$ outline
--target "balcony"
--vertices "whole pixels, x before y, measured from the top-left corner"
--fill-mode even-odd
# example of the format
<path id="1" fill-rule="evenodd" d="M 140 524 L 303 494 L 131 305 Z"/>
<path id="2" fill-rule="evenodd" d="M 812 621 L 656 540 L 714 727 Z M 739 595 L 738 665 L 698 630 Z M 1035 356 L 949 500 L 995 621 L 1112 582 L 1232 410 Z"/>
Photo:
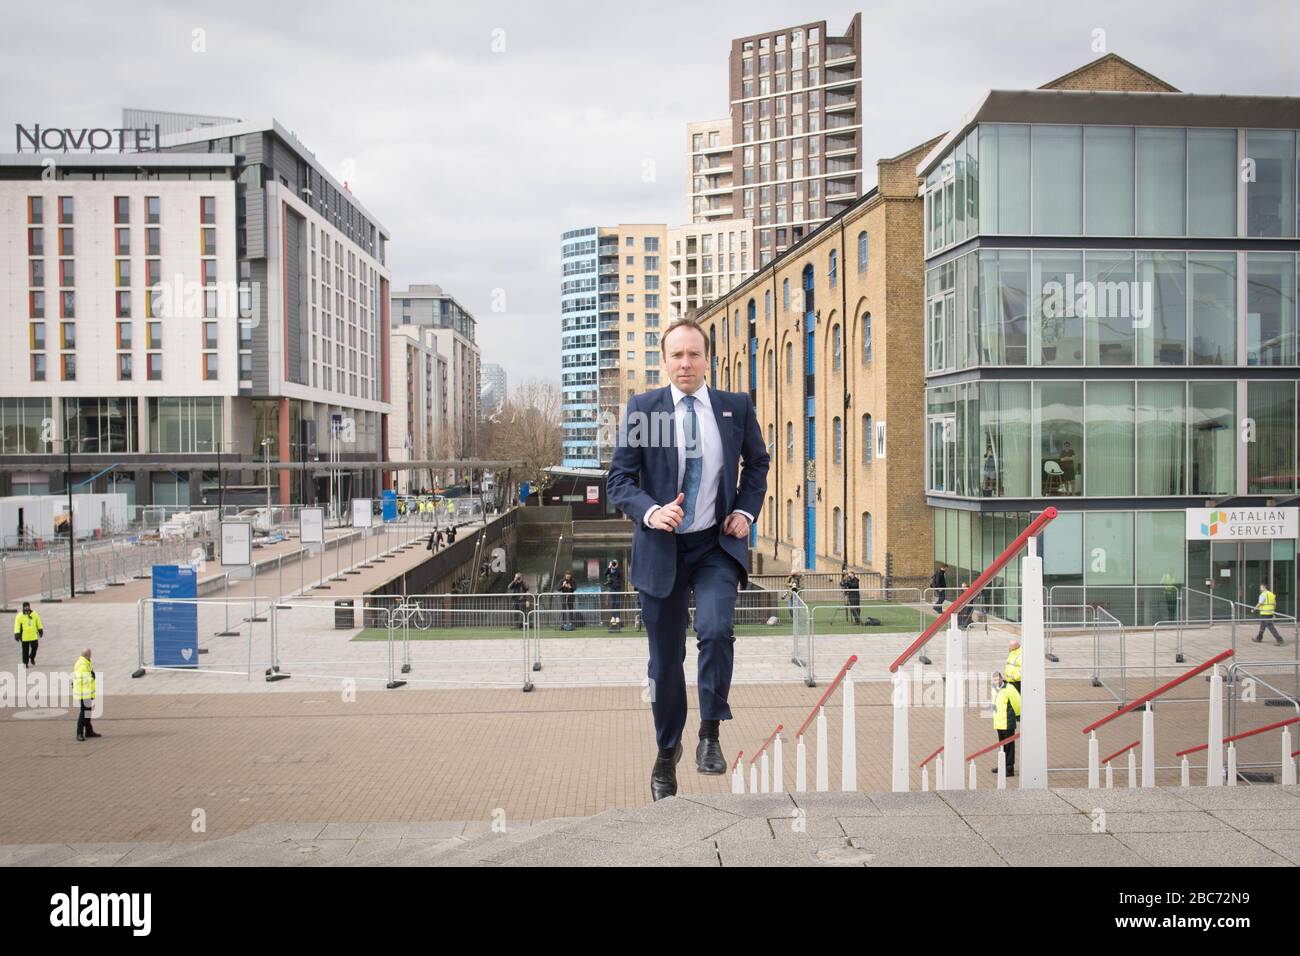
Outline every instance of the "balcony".
<path id="1" fill-rule="evenodd" d="M 619 245 L 617 239 L 610 241 L 601 241 L 598 246 L 598 254 L 601 256 L 615 256 L 619 255 Z"/>
<path id="2" fill-rule="evenodd" d="M 826 181 L 825 190 L 825 195 L 828 200 L 842 196 L 857 197 L 857 190 L 853 182 L 846 182 L 842 180 L 835 179 Z"/>
<path id="3" fill-rule="evenodd" d="M 601 275 L 617 275 L 619 271 L 618 263 L 614 263 L 604 264 L 600 265 L 598 272 Z"/>
<path id="4" fill-rule="evenodd" d="M 605 282 L 599 285 L 598 291 L 603 294 L 608 293 L 612 293 L 617 294 L 620 290 L 620 285 L 616 282 L 611 283 Z"/>
<path id="5" fill-rule="evenodd" d="M 856 106 L 856 97 L 852 94 L 839 93 L 832 91 L 828 91 L 825 98 L 825 110 L 829 113 L 847 108 L 851 109 Z"/>
<path id="6" fill-rule="evenodd" d="M 836 113 L 828 112 L 826 116 L 825 131 L 829 133 L 837 129 L 856 126 L 858 121 L 857 120 L 855 111 L 845 111 Z"/>
<path id="7" fill-rule="evenodd" d="M 827 133 L 824 155 L 828 159 L 835 156 L 857 155 L 856 134 L 852 132 L 843 132 L 836 134 Z"/>
<path id="8" fill-rule="evenodd" d="M 602 317 L 599 322 L 599 327 L 600 331 L 615 330 L 616 332 L 619 328 L 619 320 L 616 314 L 613 318 L 606 317 Z"/>
<path id="9" fill-rule="evenodd" d="M 852 62 L 856 56 L 852 43 L 844 42 L 832 42 L 828 40 L 825 53 L 825 63 L 828 65 L 839 62 Z"/>
<path id="10" fill-rule="evenodd" d="M 619 364 L 617 359 L 602 359 L 599 363 L 599 368 L 603 370 L 608 369 L 617 369 Z"/>

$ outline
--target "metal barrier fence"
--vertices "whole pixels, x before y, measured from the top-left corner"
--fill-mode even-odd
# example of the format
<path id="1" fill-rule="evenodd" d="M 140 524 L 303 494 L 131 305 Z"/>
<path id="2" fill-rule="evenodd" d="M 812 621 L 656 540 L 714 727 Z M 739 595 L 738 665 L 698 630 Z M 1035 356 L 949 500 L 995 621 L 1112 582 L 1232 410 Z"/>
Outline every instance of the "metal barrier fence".
<path id="1" fill-rule="evenodd" d="M 97 588 L 126 585 L 130 580 L 150 578 L 154 564 L 187 564 L 204 558 L 206 551 L 194 542 L 162 543 L 141 542 L 136 544 L 93 551 L 85 549 L 79 550 L 72 561 L 65 555 L 56 555 L 53 551 L 46 552 L 46 571 L 41 574 L 41 592 L 45 600 L 57 600 L 71 595 L 71 569 L 75 567 L 78 593 L 88 593 Z"/>
<path id="2" fill-rule="evenodd" d="M 143 598 L 137 602 L 137 668 L 132 677 L 141 678 L 150 670 L 238 676 L 251 680 L 255 669 L 257 632 L 256 625 L 267 620 L 267 614 L 273 603 L 270 599 L 165 599 Z M 163 609 L 168 615 L 183 617 L 187 609 L 193 611 L 198 638 L 197 655 L 191 660 L 167 660 L 159 663 L 154 630 L 156 609 Z"/>

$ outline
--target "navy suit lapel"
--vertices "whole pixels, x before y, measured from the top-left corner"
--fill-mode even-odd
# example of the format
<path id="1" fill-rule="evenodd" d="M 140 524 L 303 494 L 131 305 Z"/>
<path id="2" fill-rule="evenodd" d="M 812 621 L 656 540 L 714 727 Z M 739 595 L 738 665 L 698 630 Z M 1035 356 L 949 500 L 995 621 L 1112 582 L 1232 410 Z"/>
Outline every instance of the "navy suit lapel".
<path id="1" fill-rule="evenodd" d="M 723 458 L 717 500 L 718 516 L 719 522 L 732 505 L 728 495 L 733 494 L 737 484 L 736 466 L 738 451 L 734 441 L 732 418 L 724 417 L 724 411 L 729 411 L 729 399 L 724 399 L 719 391 L 710 387 L 709 394 L 715 422 L 718 430 Z"/>

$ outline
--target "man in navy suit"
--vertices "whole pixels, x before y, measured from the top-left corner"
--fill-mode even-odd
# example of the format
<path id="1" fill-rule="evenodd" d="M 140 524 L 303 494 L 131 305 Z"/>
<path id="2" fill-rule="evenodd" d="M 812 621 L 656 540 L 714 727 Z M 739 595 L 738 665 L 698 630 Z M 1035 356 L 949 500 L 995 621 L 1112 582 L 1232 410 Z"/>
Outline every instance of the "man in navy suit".
<path id="1" fill-rule="evenodd" d="M 694 591 L 698 658 L 697 686 L 701 721 L 696 758 L 699 773 L 722 774 L 728 769 L 719 742 L 719 723 L 732 717 L 728 702 L 733 667 L 734 615 L 738 587 L 748 574 L 748 535 L 764 501 L 769 458 L 751 399 L 747 394 L 712 390 L 705 383 L 710 343 L 698 323 L 689 318 L 674 321 L 661 337 L 661 352 L 672 384 L 631 397 L 612 457 L 607 483 L 608 498 L 634 522 L 630 583 L 638 592 L 649 639 L 648 677 L 659 752 L 650 779 L 653 800 L 677 794 L 676 764 L 680 759 L 687 712 L 684 666 L 689 598 Z"/>

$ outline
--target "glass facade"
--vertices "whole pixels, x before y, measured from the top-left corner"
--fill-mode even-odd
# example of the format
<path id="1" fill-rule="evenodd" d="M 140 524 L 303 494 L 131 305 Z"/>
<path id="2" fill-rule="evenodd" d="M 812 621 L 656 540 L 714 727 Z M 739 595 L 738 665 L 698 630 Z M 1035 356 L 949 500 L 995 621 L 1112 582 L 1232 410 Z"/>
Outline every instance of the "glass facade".
<path id="1" fill-rule="evenodd" d="M 1174 618 L 1182 585 L 1203 589 L 1232 577 L 1234 599 L 1254 604 L 1256 584 L 1270 580 L 1282 611 L 1294 612 L 1296 541 L 1209 543 L 1186 540 L 1185 509 L 1228 499 L 1247 506 L 1300 492 L 1296 243 L 1297 225 L 1298 135 L 1294 130 L 1071 124 L 978 123 L 953 141 L 925 177 L 924 237 L 927 259 L 923 329 L 927 378 L 925 474 L 934 523 L 934 561 L 948 563 L 951 587 L 970 581 L 1049 502 L 1061 511 L 1043 535 L 1044 570 L 1052 604 L 1098 604 L 1128 624 Z M 1017 618 L 1014 592 L 993 592 L 984 599 Z M 993 584 L 1015 589 L 1013 565 Z"/>
<path id="2" fill-rule="evenodd" d="M 215 453 L 223 431 L 223 399 L 219 397 L 181 397 L 177 398 L 149 398 L 148 407 L 151 451 L 161 453 Z"/>

